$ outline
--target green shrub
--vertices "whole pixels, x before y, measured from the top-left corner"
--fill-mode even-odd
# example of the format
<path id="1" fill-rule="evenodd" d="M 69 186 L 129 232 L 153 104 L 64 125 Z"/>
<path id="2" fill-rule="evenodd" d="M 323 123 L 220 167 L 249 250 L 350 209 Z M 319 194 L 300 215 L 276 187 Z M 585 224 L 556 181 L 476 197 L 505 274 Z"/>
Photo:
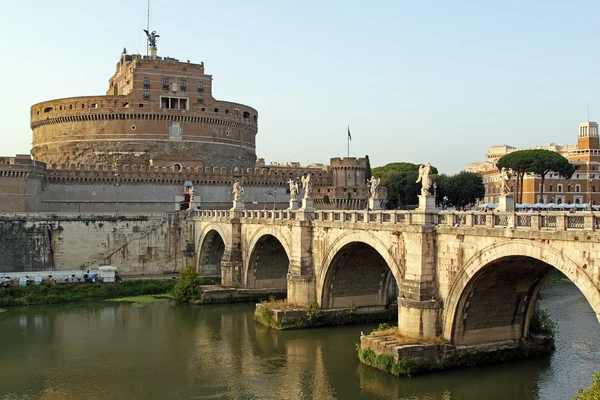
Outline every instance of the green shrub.
<path id="1" fill-rule="evenodd" d="M 531 334 L 538 334 L 547 335 L 553 338 L 555 338 L 557 328 L 557 324 L 552 320 L 550 316 L 546 310 L 536 309 L 531 319 L 530 324 L 530 328 L 529 330 Z"/>
<path id="2" fill-rule="evenodd" d="M 309 326 L 315 325 L 316 324 L 318 319 L 321 317 L 322 313 L 320 308 L 318 302 L 314 301 L 312 301 L 309 305 L 306 315 L 307 322 Z"/>
<path id="3" fill-rule="evenodd" d="M 580 390 L 578 395 L 573 400 L 600 400 L 600 370 L 593 375 L 593 382 L 591 387 L 585 390 Z"/>
<path id="4" fill-rule="evenodd" d="M 182 303 L 187 302 L 191 302 L 197 299 L 198 293 L 198 288 L 201 284 L 201 280 L 194 267 L 190 265 L 181 272 L 178 280 L 173 288 L 172 293 L 173 296 L 176 301 Z"/>

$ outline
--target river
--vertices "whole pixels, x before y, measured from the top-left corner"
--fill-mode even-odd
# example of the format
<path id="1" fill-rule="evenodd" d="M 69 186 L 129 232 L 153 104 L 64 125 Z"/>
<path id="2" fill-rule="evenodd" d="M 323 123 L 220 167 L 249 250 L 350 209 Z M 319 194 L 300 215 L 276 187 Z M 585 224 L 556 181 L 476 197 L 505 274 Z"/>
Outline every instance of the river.
<path id="1" fill-rule="evenodd" d="M 324 399 L 503 399 L 571 399 L 580 388 L 590 385 L 593 372 L 600 369 L 600 326 L 588 303 L 575 286 L 563 280 L 548 283 L 543 292 L 542 305 L 558 323 L 557 350 L 550 356 L 530 360 L 429 374 L 411 378 L 396 378 L 359 364 L 354 348 L 361 331 L 370 331 L 375 325 L 357 325 L 341 327 L 279 332 L 260 326 L 253 321 L 253 305 L 182 306 L 166 303 L 151 304 L 141 307 L 118 303 L 85 304 L 13 308 L 0 314 L 0 399 Z"/>

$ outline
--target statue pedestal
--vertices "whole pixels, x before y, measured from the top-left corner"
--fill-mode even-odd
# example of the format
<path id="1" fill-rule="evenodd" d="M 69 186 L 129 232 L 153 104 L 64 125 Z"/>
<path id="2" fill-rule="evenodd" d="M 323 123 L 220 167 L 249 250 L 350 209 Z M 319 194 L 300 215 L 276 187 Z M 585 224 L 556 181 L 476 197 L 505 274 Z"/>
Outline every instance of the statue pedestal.
<path id="1" fill-rule="evenodd" d="M 302 206 L 300 210 L 303 211 L 310 212 L 314 211 L 314 206 L 313 199 L 309 197 L 310 198 L 303 198 L 302 201 Z"/>
<path id="2" fill-rule="evenodd" d="M 435 199 L 435 195 L 420 195 L 418 196 L 419 200 L 419 205 L 417 209 L 417 210 L 422 211 L 436 211 Z"/>
<path id="3" fill-rule="evenodd" d="M 299 209 L 299 204 L 298 200 L 289 200 L 289 206 L 288 210 L 293 211 Z"/>
<path id="4" fill-rule="evenodd" d="M 231 209 L 232 211 L 241 210 L 245 210 L 245 203 L 241 201 L 235 201 L 233 202 L 233 206 Z"/>
<path id="5" fill-rule="evenodd" d="M 515 209 L 514 196 L 511 194 L 503 194 L 499 196 L 499 200 L 498 207 L 495 209 L 500 212 L 513 212 Z"/>
<path id="6" fill-rule="evenodd" d="M 368 206 L 369 210 L 381 210 L 381 202 L 379 199 L 369 198 L 368 201 Z"/>
<path id="7" fill-rule="evenodd" d="M 155 47 L 149 47 L 148 52 L 148 56 L 152 58 L 156 58 L 157 56 L 157 48 Z"/>

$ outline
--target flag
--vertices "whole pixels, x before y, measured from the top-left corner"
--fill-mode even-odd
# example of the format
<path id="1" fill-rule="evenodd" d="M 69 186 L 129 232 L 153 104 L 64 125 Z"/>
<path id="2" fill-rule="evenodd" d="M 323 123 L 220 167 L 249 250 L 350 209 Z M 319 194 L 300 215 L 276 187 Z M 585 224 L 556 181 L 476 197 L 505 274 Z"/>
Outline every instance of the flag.
<path id="1" fill-rule="evenodd" d="M 351 140 L 352 140 L 351 134 L 348 126 L 348 139 Z"/>

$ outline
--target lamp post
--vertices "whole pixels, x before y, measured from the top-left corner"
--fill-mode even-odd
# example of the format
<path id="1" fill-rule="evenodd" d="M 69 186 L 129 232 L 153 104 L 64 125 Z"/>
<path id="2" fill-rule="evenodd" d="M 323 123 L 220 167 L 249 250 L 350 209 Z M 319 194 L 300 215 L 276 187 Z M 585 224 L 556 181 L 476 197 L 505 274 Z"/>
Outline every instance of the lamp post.
<path id="1" fill-rule="evenodd" d="M 434 193 L 434 206 L 438 207 L 437 206 L 437 183 L 435 182 L 433 183 Z"/>
<path id="2" fill-rule="evenodd" d="M 116 207 L 116 212 L 118 215 L 119 211 L 119 189 L 120 185 L 119 180 L 118 166 L 117 165 L 117 169 L 114 175 L 116 180 L 114 185 L 115 189 Z"/>
<path id="3" fill-rule="evenodd" d="M 593 180 L 590 175 L 588 188 L 589 194 L 589 204 L 590 212 L 593 212 L 592 201 L 592 186 Z"/>

